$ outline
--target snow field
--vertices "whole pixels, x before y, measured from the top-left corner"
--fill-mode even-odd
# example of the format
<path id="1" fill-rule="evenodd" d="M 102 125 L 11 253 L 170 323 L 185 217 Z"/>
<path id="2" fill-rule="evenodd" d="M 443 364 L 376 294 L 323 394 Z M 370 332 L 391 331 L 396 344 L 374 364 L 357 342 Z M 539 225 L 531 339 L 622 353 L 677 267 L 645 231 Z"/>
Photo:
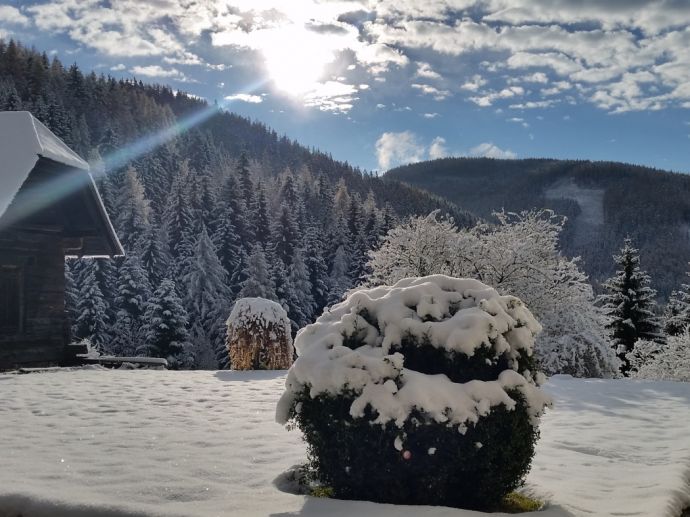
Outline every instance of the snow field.
<path id="1" fill-rule="evenodd" d="M 298 430 L 289 432 L 274 421 L 276 403 L 284 388 L 285 372 L 131 371 L 84 369 L 22 375 L 0 374 L 0 517 L 59 517 L 164 515 L 175 516 L 304 516 L 333 515 L 460 517 L 484 515 L 479 513 L 440 507 L 407 507 L 312 498 L 283 493 L 272 484 L 278 475 L 306 458 Z M 549 500 L 549 508 L 536 514 L 544 517 L 625 515 L 651 517 L 677 516 L 682 505 L 690 502 L 687 480 L 690 473 L 690 384 L 667 382 L 578 380 L 558 375 L 545 385 L 557 405 L 542 418 L 542 435 L 526 489 Z"/>

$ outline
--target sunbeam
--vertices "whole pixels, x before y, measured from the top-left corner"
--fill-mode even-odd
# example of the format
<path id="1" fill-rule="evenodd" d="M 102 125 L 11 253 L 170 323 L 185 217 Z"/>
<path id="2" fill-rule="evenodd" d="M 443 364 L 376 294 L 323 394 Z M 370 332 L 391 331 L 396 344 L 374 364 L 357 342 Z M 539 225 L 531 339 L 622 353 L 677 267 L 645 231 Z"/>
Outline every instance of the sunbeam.
<path id="1" fill-rule="evenodd" d="M 23 188 L 20 195 L 23 201 L 19 203 L 12 203 L 6 213 L 1 215 L 0 222 L 0 231 L 27 218 L 64 199 L 83 188 L 87 187 L 92 180 L 87 174 L 67 167 L 52 177 L 32 186 Z M 125 166 L 132 161 L 154 150 L 160 146 L 208 120 L 215 114 L 231 105 L 233 100 L 225 100 L 216 104 L 210 105 L 181 118 L 174 124 L 155 132 L 144 135 L 140 138 L 102 157 L 103 169 L 102 173 L 107 175 Z M 267 81 L 262 81 L 249 88 L 246 92 L 254 92 Z"/>

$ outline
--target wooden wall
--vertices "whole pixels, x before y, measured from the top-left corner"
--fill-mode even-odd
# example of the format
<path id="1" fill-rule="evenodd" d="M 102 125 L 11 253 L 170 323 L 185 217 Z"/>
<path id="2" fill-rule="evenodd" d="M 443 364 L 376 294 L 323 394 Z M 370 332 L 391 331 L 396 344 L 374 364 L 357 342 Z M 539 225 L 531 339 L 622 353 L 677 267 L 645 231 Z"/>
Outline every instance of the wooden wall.
<path id="1" fill-rule="evenodd" d="M 65 281 L 64 276 L 64 257 L 61 228 L 44 227 L 33 229 L 7 230 L 0 235 L 0 268 L 18 270 L 21 280 L 20 304 L 21 321 L 17 329 L 0 331 L 0 370 L 13 368 L 19 366 L 44 366 L 58 364 L 63 361 L 67 336 L 66 331 L 64 300 Z"/>

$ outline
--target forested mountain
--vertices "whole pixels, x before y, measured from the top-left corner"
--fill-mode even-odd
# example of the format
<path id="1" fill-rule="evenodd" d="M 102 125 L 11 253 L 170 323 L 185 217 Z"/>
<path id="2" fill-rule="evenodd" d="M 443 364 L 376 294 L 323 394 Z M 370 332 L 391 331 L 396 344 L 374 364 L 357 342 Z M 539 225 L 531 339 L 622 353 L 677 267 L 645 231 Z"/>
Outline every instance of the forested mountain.
<path id="1" fill-rule="evenodd" d="M 441 195 L 481 217 L 490 218 L 492 212 L 497 210 L 518 211 L 534 208 L 549 208 L 569 218 L 562 236 L 562 249 L 567 256 L 582 256 L 583 267 L 596 286 L 615 272 L 612 256 L 621 247 L 627 235 L 640 250 L 642 265 L 651 275 L 654 287 L 664 299 L 684 281 L 690 258 L 690 176 L 620 163 L 539 159 L 503 160 L 480 158 L 447 158 L 404 166 L 389 171 L 384 177 L 405 182 Z"/>
<path id="2" fill-rule="evenodd" d="M 295 329 L 313 320 L 327 304 L 334 302 L 363 277 L 368 250 L 404 215 L 427 213 L 439 207 L 464 225 L 474 219 L 445 200 L 395 181 L 379 179 L 315 150 L 310 150 L 264 126 L 167 87 L 82 72 L 75 64 L 65 68 L 59 61 L 13 41 L 0 43 L 0 110 L 28 110 L 91 163 L 98 176 L 99 189 L 127 253 L 125 259 L 69 260 L 67 302 L 75 339 L 88 338 L 103 352 L 122 355 L 141 354 L 168 357 L 174 366 L 215 368 L 226 361 L 224 323 L 236 297 L 261 296 L 278 301 L 287 309 Z M 161 133 L 172 136 L 159 146 L 154 135 Z M 192 126 L 189 119 L 201 121 Z"/>

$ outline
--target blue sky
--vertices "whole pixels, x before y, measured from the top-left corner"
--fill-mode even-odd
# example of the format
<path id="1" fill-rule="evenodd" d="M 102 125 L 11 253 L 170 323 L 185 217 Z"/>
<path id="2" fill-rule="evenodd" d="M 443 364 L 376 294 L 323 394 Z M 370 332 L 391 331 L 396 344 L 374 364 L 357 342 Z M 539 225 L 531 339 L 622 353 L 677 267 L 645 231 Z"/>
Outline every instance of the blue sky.
<path id="1" fill-rule="evenodd" d="M 213 101 L 227 103 L 228 109 L 263 122 L 297 140 L 369 170 L 383 170 L 401 163 L 445 156 L 546 157 L 624 161 L 690 173 L 690 8 L 685 0 L 425 0 L 153 0 L 46 0 L 22 1 L 0 0 L 0 37 L 13 37 L 59 56 L 67 64 L 75 62 L 83 69 L 166 84 Z"/>

